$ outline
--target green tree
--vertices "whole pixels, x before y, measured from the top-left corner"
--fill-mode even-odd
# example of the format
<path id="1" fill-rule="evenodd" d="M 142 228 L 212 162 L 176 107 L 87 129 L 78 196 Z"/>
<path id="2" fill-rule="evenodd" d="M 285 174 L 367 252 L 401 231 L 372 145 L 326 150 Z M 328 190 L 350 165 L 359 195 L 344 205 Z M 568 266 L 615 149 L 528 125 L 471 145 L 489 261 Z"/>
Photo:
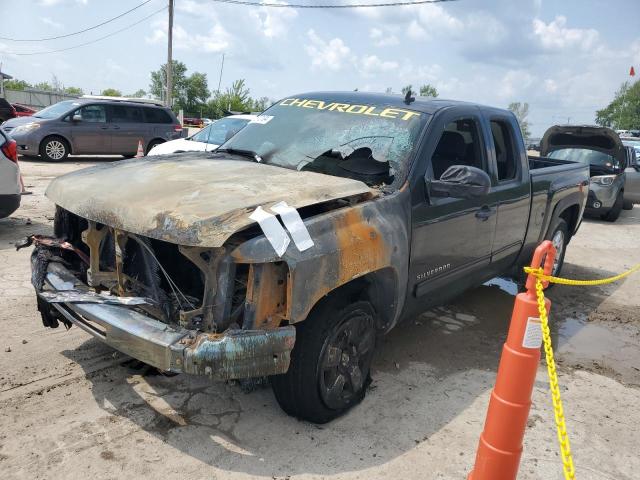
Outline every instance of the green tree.
<path id="1" fill-rule="evenodd" d="M 509 104 L 508 109 L 513 112 L 517 119 L 521 130 L 522 135 L 526 142 L 530 135 L 529 124 L 527 118 L 529 111 L 529 104 L 527 103 L 513 102 Z"/>
<path id="2" fill-rule="evenodd" d="M 425 84 L 420 87 L 420 88 L 419 92 L 420 96 L 427 97 L 438 97 L 438 92 L 435 86 L 434 86 L 430 84 Z"/>
<path id="3" fill-rule="evenodd" d="M 65 87 L 64 89 L 64 93 L 71 95 L 83 95 L 84 91 L 81 88 L 77 87 Z"/>
<path id="4" fill-rule="evenodd" d="M 40 82 L 33 85 L 33 88 L 37 90 L 50 91 L 54 91 L 54 88 L 47 82 Z"/>
<path id="5" fill-rule="evenodd" d="M 4 83 L 4 89 L 18 90 L 22 91 L 32 86 L 27 82 L 23 80 L 13 79 L 11 80 L 5 80 Z"/>
<path id="6" fill-rule="evenodd" d="M 596 112 L 596 123 L 602 126 L 606 126 L 616 129 L 640 129 L 640 80 L 634 83 L 624 82 L 616 93 L 614 99 L 610 102 L 608 106 Z"/>
<path id="7" fill-rule="evenodd" d="M 186 74 L 187 68 L 184 63 L 173 59 L 172 64 L 172 98 L 177 102 L 182 97 L 186 84 Z M 151 73 L 151 82 L 149 86 L 149 92 L 156 98 L 161 100 L 166 98 L 166 64 L 163 64 L 159 69 Z"/>
<path id="8" fill-rule="evenodd" d="M 107 88 L 102 91 L 101 95 L 105 96 L 120 97 L 122 96 L 122 92 L 116 89 L 112 88 Z"/>
<path id="9" fill-rule="evenodd" d="M 178 99 L 178 105 L 186 111 L 195 112 L 203 109 L 210 95 L 208 88 L 207 74 L 195 72 L 186 79 L 184 92 Z"/>
<path id="10" fill-rule="evenodd" d="M 146 91 L 142 89 L 140 89 L 135 92 L 131 94 L 127 95 L 127 97 L 134 98 L 142 98 L 146 96 Z"/>

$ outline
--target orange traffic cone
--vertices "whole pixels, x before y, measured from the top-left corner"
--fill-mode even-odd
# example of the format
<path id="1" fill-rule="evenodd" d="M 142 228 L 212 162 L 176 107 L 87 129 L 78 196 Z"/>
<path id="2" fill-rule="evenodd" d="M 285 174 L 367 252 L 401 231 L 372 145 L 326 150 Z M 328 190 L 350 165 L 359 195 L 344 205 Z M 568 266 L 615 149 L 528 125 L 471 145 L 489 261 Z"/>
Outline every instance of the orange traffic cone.
<path id="1" fill-rule="evenodd" d="M 522 445 L 531 402 L 531 397 L 540 358 L 540 349 L 542 342 L 542 332 L 535 290 L 535 277 L 529 274 L 526 284 L 527 291 L 516 296 L 515 302 L 507 339 L 504 345 L 494 388 L 492 392 L 485 423 L 480 439 L 474 468 L 467 480 L 516 480 L 522 449 Z M 544 259 L 544 273 L 550 275 L 556 253 L 555 249 L 550 241 L 545 241 L 535 249 L 531 266 L 539 269 Z M 547 313 L 550 308 L 550 301 L 545 298 Z"/>
<path id="2" fill-rule="evenodd" d="M 145 156 L 143 148 L 142 140 L 139 140 L 137 150 L 137 154 L 136 152 L 135 158 L 140 158 Z"/>

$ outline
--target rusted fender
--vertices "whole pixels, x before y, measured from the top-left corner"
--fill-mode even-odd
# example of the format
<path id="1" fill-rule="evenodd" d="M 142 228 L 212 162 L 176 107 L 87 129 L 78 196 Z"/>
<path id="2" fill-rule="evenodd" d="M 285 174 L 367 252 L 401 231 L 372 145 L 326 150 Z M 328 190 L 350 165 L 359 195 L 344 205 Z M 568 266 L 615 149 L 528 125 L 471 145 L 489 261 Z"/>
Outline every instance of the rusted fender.
<path id="1" fill-rule="evenodd" d="M 278 258 L 271 246 L 264 236 L 257 237 L 242 244 L 231 253 L 233 260 L 238 263 L 265 263 L 283 261 L 287 263 L 289 270 L 286 318 L 291 322 L 297 322 L 305 319 L 313 306 L 326 294 L 356 278 L 385 269 L 389 270 L 395 278 L 395 291 L 393 297 L 393 313 L 389 328 L 397 321 L 406 294 L 409 254 L 410 201 L 408 191 L 401 191 L 352 206 L 342 208 L 309 218 L 304 222 L 315 245 L 301 253 L 292 242 L 282 258 Z"/>

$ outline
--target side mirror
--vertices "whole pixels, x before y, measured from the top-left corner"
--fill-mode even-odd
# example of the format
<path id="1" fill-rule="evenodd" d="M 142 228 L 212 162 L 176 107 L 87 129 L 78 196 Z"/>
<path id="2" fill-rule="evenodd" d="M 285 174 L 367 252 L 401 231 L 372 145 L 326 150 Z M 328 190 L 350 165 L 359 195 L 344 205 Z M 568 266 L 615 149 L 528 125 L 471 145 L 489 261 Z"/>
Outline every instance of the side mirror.
<path id="1" fill-rule="evenodd" d="M 427 180 L 427 187 L 429 192 L 432 196 L 439 197 L 470 198 L 483 196 L 488 194 L 491 187 L 491 180 L 486 172 L 476 167 L 461 165 L 453 165 L 446 170 L 441 176 L 439 180 Z"/>
<path id="2" fill-rule="evenodd" d="M 82 120 L 82 116 L 79 114 L 74 114 L 72 117 L 72 121 L 75 122 L 81 122 Z"/>

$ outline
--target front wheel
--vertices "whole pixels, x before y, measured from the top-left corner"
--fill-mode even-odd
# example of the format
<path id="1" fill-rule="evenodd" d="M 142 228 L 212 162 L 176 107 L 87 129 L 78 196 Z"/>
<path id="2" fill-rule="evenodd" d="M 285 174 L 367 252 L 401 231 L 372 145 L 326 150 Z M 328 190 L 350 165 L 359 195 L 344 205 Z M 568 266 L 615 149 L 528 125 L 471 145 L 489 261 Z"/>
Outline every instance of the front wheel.
<path id="1" fill-rule="evenodd" d="M 52 136 L 45 138 L 40 145 L 39 152 L 41 157 L 45 160 L 53 162 L 57 162 L 64 161 L 69 154 L 69 148 L 67 142 L 61 137 Z"/>
<path id="2" fill-rule="evenodd" d="M 601 217 L 604 220 L 610 222 L 615 222 L 619 217 L 623 208 L 624 201 L 623 196 L 623 192 L 619 192 L 613 205 L 609 211 Z"/>
<path id="3" fill-rule="evenodd" d="M 327 299 L 311 313 L 307 319 L 297 326 L 296 341 L 292 354 L 290 367 L 287 373 L 272 377 L 271 382 L 276 399 L 283 410 L 289 415 L 316 423 L 325 423 L 338 417 L 363 399 L 370 380 L 370 371 L 377 335 L 375 312 L 370 302 L 361 300 L 351 303 L 346 296 L 340 299 Z"/>
<path id="4" fill-rule="evenodd" d="M 623 209 L 626 210 L 632 210 L 634 206 L 634 203 L 630 200 L 624 199 L 623 205 Z"/>

